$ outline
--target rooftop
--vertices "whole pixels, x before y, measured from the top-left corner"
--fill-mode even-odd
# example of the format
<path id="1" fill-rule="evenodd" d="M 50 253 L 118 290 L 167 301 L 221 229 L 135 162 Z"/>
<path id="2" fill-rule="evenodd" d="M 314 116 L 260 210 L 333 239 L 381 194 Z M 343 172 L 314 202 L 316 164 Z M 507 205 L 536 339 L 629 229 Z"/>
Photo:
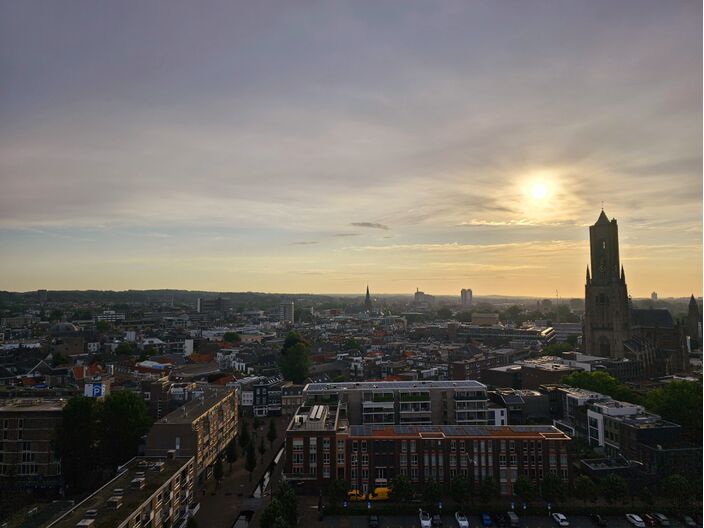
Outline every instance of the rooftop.
<path id="1" fill-rule="evenodd" d="M 0 405 L 0 412 L 24 412 L 57 411 L 61 411 L 67 402 L 65 399 L 49 399 L 27 398 L 9 400 Z"/>
<path id="2" fill-rule="evenodd" d="M 304 389 L 304 392 L 333 392 L 361 390 L 373 391 L 376 390 L 407 390 L 440 389 L 479 390 L 483 390 L 487 387 L 478 381 L 472 380 L 461 380 L 457 381 L 406 381 L 352 382 L 330 383 L 308 383 Z"/>
<path id="3" fill-rule="evenodd" d="M 115 528 L 130 517 L 134 512 L 177 472 L 193 459 L 182 458 L 172 459 L 139 457 L 131 460 L 120 474 L 85 500 L 79 504 L 65 516 L 49 526 L 53 528 L 73 528 L 83 519 L 88 518 L 88 510 L 98 510 L 92 528 Z M 115 495 L 115 489 L 122 489 L 122 505 L 118 510 L 108 506 L 108 500 Z M 142 472 L 145 479 L 145 486 L 141 488 L 135 488 L 131 485 L 132 480 L 138 477 L 137 472 Z M 154 467 L 156 462 L 163 463 L 160 471 Z"/>
<path id="4" fill-rule="evenodd" d="M 203 414 L 207 412 L 220 401 L 234 392 L 230 388 L 210 387 L 204 391 L 203 395 L 195 398 L 170 413 L 156 422 L 158 424 L 174 423 L 178 424 L 191 423 Z"/>
<path id="5" fill-rule="evenodd" d="M 357 437 L 409 437 L 414 438 L 477 437 L 488 438 L 486 437 L 504 438 L 508 437 L 524 439 L 557 440 L 570 440 L 569 436 L 553 426 L 545 425 L 525 426 L 527 425 L 492 426 L 450 425 L 446 426 L 430 425 L 352 425 L 350 429 L 350 436 Z"/>

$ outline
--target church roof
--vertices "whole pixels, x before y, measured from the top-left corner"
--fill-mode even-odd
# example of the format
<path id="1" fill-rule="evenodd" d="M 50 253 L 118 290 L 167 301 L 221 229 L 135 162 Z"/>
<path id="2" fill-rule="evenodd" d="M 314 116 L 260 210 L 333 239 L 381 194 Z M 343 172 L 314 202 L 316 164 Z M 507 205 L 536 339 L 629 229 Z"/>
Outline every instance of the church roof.
<path id="1" fill-rule="evenodd" d="M 609 222 L 610 222 L 603 209 L 602 210 L 595 225 L 605 224 L 609 224 Z"/>
<path id="2" fill-rule="evenodd" d="M 639 327 L 645 327 L 674 328 L 674 322 L 671 313 L 665 309 L 631 309 L 631 320 L 632 326 Z"/>

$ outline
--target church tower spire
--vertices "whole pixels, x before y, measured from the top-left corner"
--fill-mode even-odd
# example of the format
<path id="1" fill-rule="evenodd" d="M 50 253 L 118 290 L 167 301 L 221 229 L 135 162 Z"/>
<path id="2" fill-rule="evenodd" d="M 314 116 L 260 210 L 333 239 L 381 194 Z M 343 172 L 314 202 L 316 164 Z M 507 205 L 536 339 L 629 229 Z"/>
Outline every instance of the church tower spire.
<path id="1" fill-rule="evenodd" d="M 372 309 L 372 303 L 369 290 L 369 286 L 367 285 L 365 300 L 364 307 L 365 312 L 371 313 Z"/>

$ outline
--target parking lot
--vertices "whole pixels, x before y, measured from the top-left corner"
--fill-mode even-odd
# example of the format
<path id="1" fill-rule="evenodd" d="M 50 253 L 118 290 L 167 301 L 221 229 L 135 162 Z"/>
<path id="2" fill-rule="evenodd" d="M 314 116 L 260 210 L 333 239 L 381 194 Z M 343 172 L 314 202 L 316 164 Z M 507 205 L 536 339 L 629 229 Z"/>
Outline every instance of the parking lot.
<path id="1" fill-rule="evenodd" d="M 325 516 L 324 526 L 339 528 L 359 528 L 368 527 L 368 516 L 351 515 L 349 516 Z M 382 516 L 379 519 L 381 528 L 404 528 L 421 527 L 417 515 Z M 546 513 L 544 516 L 520 516 L 520 528 L 557 528 L 557 524 Z M 573 516 L 568 516 L 570 528 L 597 528 L 596 524 L 591 521 L 588 516 Z M 605 516 L 609 528 L 635 528 L 622 516 Z M 443 512 L 442 517 L 443 527 L 448 528 L 457 527 L 453 512 Z M 481 520 L 478 515 L 472 515 L 467 517 L 471 528 L 482 528 Z M 671 528 L 682 528 L 682 524 L 670 517 Z M 644 512 L 633 512 L 638 514 Z"/>

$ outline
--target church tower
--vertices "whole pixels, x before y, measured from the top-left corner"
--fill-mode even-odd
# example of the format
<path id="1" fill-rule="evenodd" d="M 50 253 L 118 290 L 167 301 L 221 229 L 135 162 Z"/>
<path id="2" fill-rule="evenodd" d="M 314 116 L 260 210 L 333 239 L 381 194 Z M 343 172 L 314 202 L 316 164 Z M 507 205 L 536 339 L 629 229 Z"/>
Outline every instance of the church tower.
<path id="1" fill-rule="evenodd" d="M 371 313 L 373 308 L 368 285 L 367 286 L 367 287 L 364 305 L 364 311 L 368 313 Z"/>
<path id="2" fill-rule="evenodd" d="M 587 268 L 585 291 L 584 338 L 586 354 L 614 358 L 622 358 L 624 354 L 624 342 L 630 338 L 630 306 L 624 272 L 619 260 L 618 229 L 616 219 L 609 220 L 603 209 L 597 222 L 589 228 L 590 236 L 591 271 Z"/>

